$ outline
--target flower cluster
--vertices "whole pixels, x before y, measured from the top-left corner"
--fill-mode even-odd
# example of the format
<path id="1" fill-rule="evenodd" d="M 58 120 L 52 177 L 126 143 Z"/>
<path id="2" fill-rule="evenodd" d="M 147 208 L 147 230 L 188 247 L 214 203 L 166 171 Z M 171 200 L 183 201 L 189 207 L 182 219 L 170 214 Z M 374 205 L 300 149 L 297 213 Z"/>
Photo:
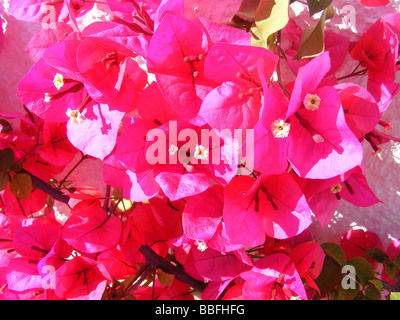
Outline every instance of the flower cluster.
<path id="1" fill-rule="evenodd" d="M 352 233 L 343 238 L 344 262 L 332 243 L 322 244 L 312 237 L 308 229 L 314 222 L 326 227 L 342 200 L 363 208 L 380 202 L 368 184 L 363 161 L 366 144 L 378 156 L 382 145 L 396 139 L 386 133 L 393 125 L 382 118 L 400 88 L 395 80 L 400 42 L 400 13 L 381 17 L 353 44 L 337 32 L 318 29 L 330 16 L 330 2 L 320 8 L 322 16 L 311 32 L 321 33 L 322 45 L 302 30 L 291 16 L 289 1 L 218 1 L 216 5 L 188 0 L 116 1 L 53 1 L 25 0 L 11 2 L 9 12 L 17 19 L 45 24 L 48 19 L 53 20 L 32 38 L 26 49 L 34 63 L 18 85 L 18 94 L 27 114 L 0 114 L 0 185 L 1 189 L 0 242 L 0 290 L 2 299 L 193 299 L 196 291 L 205 299 L 319 299 L 327 295 L 345 297 L 338 281 L 326 283 L 324 273 L 331 263 L 337 268 L 349 263 L 364 271 L 362 263 L 386 262 L 381 287 L 364 273 L 359 274 L 361 285 L 351 291 L 352 297 L 374 298 L 390 285 L 394 287 L 400 264 L 394 250 L 385 252 L 372 235 Z M 73 170 L 84 161 L 102 161 L 106 194 L 74 184 L 68 178 L 72 171 L 59 181 L 55 178 L 77 157 L 81 157 Z M 344 60 L 350 58 L 355 67 L 351 73 L 339 76 Z M 69 212 L 63 220 L 57 209 L 57 202 L 68 204 Z M 366 87 L 351 81 L 352 77 L 367 77 Z M 88 23 L 88 18 L 95 10 L 102 13 L 101 18 Z M 361 240 L 364 252 L 354 253 Z M 12 125 L 10 119 L 19 120 L 20 126 Z"/>

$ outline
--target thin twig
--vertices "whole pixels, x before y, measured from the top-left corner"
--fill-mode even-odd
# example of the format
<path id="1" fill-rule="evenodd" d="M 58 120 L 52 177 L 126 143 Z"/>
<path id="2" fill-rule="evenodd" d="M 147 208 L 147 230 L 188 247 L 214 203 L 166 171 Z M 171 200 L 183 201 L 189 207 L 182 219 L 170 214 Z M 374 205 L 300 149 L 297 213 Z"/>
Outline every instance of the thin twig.
<path id="1" fill-rule="evenodd" d="M 56 200 L 66 204 L 68 204 L 70 197 L 66 195 L 65 195 L 59 190 L 54 188 L 47 183 L 37 177 L 26 170 L 22 169 L 18 172 L 28 174 L 31 178 L 33 187 L 34 187 L 41 190 L 51 196 Z"/>
<path id="2" fill-rule="evenodd" d="M 142 245 L 139 250 L 144 256 L 146 260 L 146 262 L 160 269 L 169 274 L 174 274 L 175 278 L 184 283 L 188 285 L 197 291 L 202 292 L 206 288 L 207 284 L 192 277 L 188 274 L 175 266 L 160 256 L 155 252 L 147 245 Z"/>

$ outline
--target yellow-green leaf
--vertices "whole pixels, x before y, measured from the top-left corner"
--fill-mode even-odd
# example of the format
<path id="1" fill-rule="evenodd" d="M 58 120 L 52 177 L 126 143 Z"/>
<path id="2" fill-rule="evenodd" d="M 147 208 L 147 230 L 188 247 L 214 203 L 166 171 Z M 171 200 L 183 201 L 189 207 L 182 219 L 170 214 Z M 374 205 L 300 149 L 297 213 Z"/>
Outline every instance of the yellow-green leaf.
<path id="1" fill-rule="evenodd" d="M 316 56 L 324 52 L 325 48 L 324 40 L 325 34 L 325 20 L 332 18 L 334 14 L 334 10 L 332 6 L 330 6 L 324 10 L 319 20 L 315 25 L 311 25 L 304 29 L 301 38 L 299 48 L 294 58 L 299 60 L 305 58 L 311 58 Z"/>
<path id="2" fill-rule="evenodd" d="M 14 176 L 11 181 L 10 186 L 10 190 L 17 198 L 22 199 L 27 199 L 31 193 L 32 187 L 32 181 L 31 177 L 27 174 L 23 173 L 19 173 Z"/>
<path id="3" fill-rule="evenodd" d="M 391 292 L 390 295 L 390 300 L 400 300 L 400 292 Z"/>
<path id="4" fill-rule="evenodd" d="M 267 48 L 267 43 L 265 39 L 264 40 L 259 30 L 255 26 L 250 29 L 251 35 L 251 45 L 253 46 Z"/>
<path id="5" fill-rule="evenodd" d="M 274 33 L 284 28 L 287 24 L 289 20 L 289 0 L 261 0 L 256 10 L 255 15 L 255 25 L 259 32 L 263 40 L 266 42 L 269 36 Z"/>

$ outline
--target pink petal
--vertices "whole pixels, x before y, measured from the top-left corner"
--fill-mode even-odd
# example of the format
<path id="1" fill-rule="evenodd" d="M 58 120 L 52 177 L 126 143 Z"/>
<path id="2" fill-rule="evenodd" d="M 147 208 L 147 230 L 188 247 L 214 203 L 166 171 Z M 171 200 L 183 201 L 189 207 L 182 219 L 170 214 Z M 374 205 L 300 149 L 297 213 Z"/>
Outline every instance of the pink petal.
<path id="1" fill-rule="evenodd" d="M 338 90 L 345 114 L 346 123 L 357 138 L 360 138 L 369 132 L 373 130 L 378 123 L 381 116 L 381 114 L 373 96 L 366 90 L 355 84 L 341 84 L 334 87 Z"/>
<path id="2" fill-rule="evenodd" d="M 60 298 L 79 300 L 100 300 L 106 287 L 107 283 L 111 278 L 108 272 L 102 264 L 82 256 L 78 256 L 68 261 L 64 265 L 57 270 L 55 274 L 57 286 L 56 285 L 55 294 Z"/>
<path id="3" fill-rule="evenodd" d="M 44 257 L 51 249 L 58 237 L 58 232 L 61 225 L 55 224 L 41 224 L 39 225 L 33 225 L 24 227 L 20 227 L 14 228 L 13 235 L 13 241 L 14 247 L 18 253 L 26 257 L 40 259 Z"/>
<path id="4" fill-rule="evenodd" d="M 6 277 L 8 289 L 15 291 L 20 292 L 32 289 L 42 288 L 42 277 L 38 274 L 37 269 L 37 262 L 28 258 L 16 258 L 11 260 L 7 267 L 6 273 L 5 277 Z"/>
<path id="5" fill-rule="evenodd" d="M 200 113 L 201 117 L 212 127 L 219 130 L 228 129 L 232 131 L 235 129 L 249 129 L 253 128 L 258 120 L 261 106 L 261 98 L 260 94 L 257 90 L 250 96 L 244 95 L 251 87 L 234 83 L 235 82 L 225 82 L 220 86 L 211 91 L 205 98 L 201 106 Z"/>
<path id="6" fill-rule="evenodd" d="M 113 248 L 118 243 L 122 228 L 122 225 L 119 219 L 115 216 L 108 217 L 106 212 L 102 208 L 94 207 L 88 207 L 88 208 L 76 210 L 63 226 L 62 233 L 62 238 L 66 240 L 68 244 L 75 248 L 76 250 L 87 253 L 94 253 L 101 252 Z"/>
<path id="7" fill-rule="evenodd" d="M 82 113 L 85 118 L 82 123 L 78 123 L 71 119 L 68 121 L 67 128 L 67 135 L 72 144 L 78 149 L 87 154 L 102 160 L 111 153 L 115 146 L 119 128 L 122 119 L 125 113 L 117 110 L 110 110 L 108 105 L 102 104 L 90 103 Z"/>
<path id="8" fill-rule="evenodd" d="M 269 176 L 265 175 L 261 176 L 262 185 L 267 191 L 272 198 L 276 206 L 275 208 L 267 199 L 265 194 L 260 191 L 260 209 L 262 213 L 264 229 L 268 236 L 278 239 L 290 238 L 299 234 L 309 227 L 311 223 L 311 212 L 304 195 L 294 179 L 287 172 L 279 175 L 273 175 Z M 290 193 L 286 192 L 290 189 Z"/>
<path id="9" fill-rule="evenodd" d="M 322 95 L 320 109 L 316 111 L 309 111 L 305 110 L 308 114 L 313 113 L 313 125 L 317 131 L 325 140 L 320 143 L 316 143 L 309 131 L 305 130 L 296 118 L 292 120 L 291 127 L 288 155 L 289 160 L 293 168 L 300 177 L 315 179 L 327 179 L 343 173 L 353 168 L 361 163 L 363 156 L 362 146 L 358 140 L 348 127 L 346 123 L 343 110 L 340 103 L 338 95 L 332 88 L 319 89 L 327 96 Z M 336 118 L 336 125 L 334 122 Z"/>
<path id="10" fill-rule="evenodd" d="M 253 184 L 254 180 L 247 176 L 237 176 L 225 188 L 225 195 L 223 217 L 226 227 L 226 231 L 232 243 L 252 247 L 262 244 L 265 240 L 265 234 L 262 217 L 260 213 L 249 207 L 252 203 L 253 194 L 245 195 Z"/>
<path id="11" fill-rule="evenodd" d="M 304 98 L 307 93 L 312 93 L 317 87 L 326 74 L 328 73 L 331 67 L 329 52 L 325 52 L 314 58 L 304 66 L 299 69 L 290 100 L 287 113 L 287 117 L 290 117 L 299 107 Z"/>

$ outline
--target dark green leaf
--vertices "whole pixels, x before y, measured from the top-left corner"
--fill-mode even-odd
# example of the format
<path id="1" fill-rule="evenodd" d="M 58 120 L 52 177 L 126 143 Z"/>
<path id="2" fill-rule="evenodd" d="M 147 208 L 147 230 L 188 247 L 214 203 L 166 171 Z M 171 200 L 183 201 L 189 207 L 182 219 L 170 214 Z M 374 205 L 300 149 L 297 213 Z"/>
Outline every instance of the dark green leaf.
<path id="1" fill-rule="evenodd" d="M 11 181 L 10 186 L 10 190 L 17 198 L 22 199 L 26 199 L 30 196 L 32 189 L 32 181 L 31 177 L 27 174 L 23 173 L 19 173 L 14 176 Z"/>
<path id="2" fill-rule="evenodd" d="M 395 276 L 398 270 L 398 269 L 396 265 L 393 260 L 387 260 L 384 265 L 385 271 L 390 279 L 394 279 Z"/>
<path id="3" fill-rule="evenodd" d="M 350 289 L 352 288 L 346 289 L 342 287 L 344 286 L 338 285 L 337 288 L 337 300 L 352 300 L 356 297 L 360 290 L 359 286 L 357 283 L 355 289 Z"/>
<path id="4" fill-rule="evenodd" d="M 12 165 L 14 161 L 14 153 L 12 149 L 8 148 L 7 148 L 3 150 L 0 150 L 0 171 L 3 172 L 8 171 Z"/>
<path id="5" fill-rule="evenodd" d="M 3 133 L 7 133 L 11 131 L 12 131 L 12 127 L 10 123 L 6 120 L 4 119 L 0 119 L 0 132 Z"/>
<path id="6" fill-rule="evenodd" d="M 340 266 L 344 266 L 346 262 L 345 254 L 344 250 L 337 244 L 328 242 L 326 243 L 321 244 L 321 247 L 326 255 L 329 256 L 335 260 Z"/>
<path id="7" fill-rule="evenodd" d="M 320 295 L 322 296 L 326 294 L 331 292 L 340 283 L 342 279 L 342 275 L 341 271 L 342 267 L 339 265 L 335 259 L 329 256 L 325 256 L 324 263 L 321 272 L 317 279 L 315 279 L 315 282 L 318 287 L 320 291 Z"/>
<path id="8" fill-rule="evenodd" d="M 71 187 L 66 189 L 68 192 L 68 193 L 72 194 L 76 192 L 77 188 L 75 187 Z"/>
<path id="9" fill-rule="evenodd" d="M 11 165 L 10 170 L 16 173 L 22 170 L 23 168 L 24 163 L 22 162 L 15 162 Z"/>
<path id="10" fill-rule="evenodd" d="M 369 299 L 376 300 L 380 300 L 381 298 L 381 294 L 379 290 L 374 286 L 376 285 L 371 284 L 369 285 L 368 285 L 364 288 L 364 292 L 365 296 Z"/>
<path id="11" fill-rule="evenodd" d="M 369 281 L 375 279 L 375 275 L 373 267 L 366 259 L 360 257 L 357 257 L 347 260 L 346 264 L 354 266 L 354 267 L 356 271 L 356 276 L 363 286 L 367 286 L 369 283 Z"/>
<path id="12" fill-rule="evenodd" d="M 382 281 L 381 281 L 377 279 L 372 279 L 374 280 L 369 280 L 370 284 L 371 282 L 380 292 L 383 288 L 383 284 Z"/>
<path id="13" fill-rule="evenodd" d="M 156 271 L 157 277 L 158 279 L 161 284 L 161 285 L 166 286 L 170 286 L 173 282 L 175 277 L 174 275 L 163 272 L 161 269 L 159 269 Z"/>
<path id="14" fill-rule="evenodd" d="M 9 176 L 7 172 L 0 172 L 0 191 L 3 191 L 7 186 L 9 182 Z"/>
<path id="15" fill-rule="evenodd" d="M 307 3 L 310 16 L 312 16 L 317 13 L 327 8 L 332 2 L 332 0 L 307 0 Z"/>
<path id="16" fill-rule="evenodd" d="M 316 56 L 324 52 L 325 48 L 324 40 L 325 34 L 325 21 L 330 18 L 334 15 L 334 11 L 332 6 L 330 6 L 324 10 L 319 20 L 316 24 L 306 27 L 303 31 L 300 42 L 299 48 L 294 58 L 299 60 L 305 58 L 311 58 Z"/>
<path id="17" fill-rule="evenodd" d="M 370 257 L 375 261 L 379 263 L 382 263 L 388 259 L 389 259 L 389 257 L 385 252 L 378 248 L 370 248 L 366 250 L 365 254 L 365 258 L 369 258 Z"/>

